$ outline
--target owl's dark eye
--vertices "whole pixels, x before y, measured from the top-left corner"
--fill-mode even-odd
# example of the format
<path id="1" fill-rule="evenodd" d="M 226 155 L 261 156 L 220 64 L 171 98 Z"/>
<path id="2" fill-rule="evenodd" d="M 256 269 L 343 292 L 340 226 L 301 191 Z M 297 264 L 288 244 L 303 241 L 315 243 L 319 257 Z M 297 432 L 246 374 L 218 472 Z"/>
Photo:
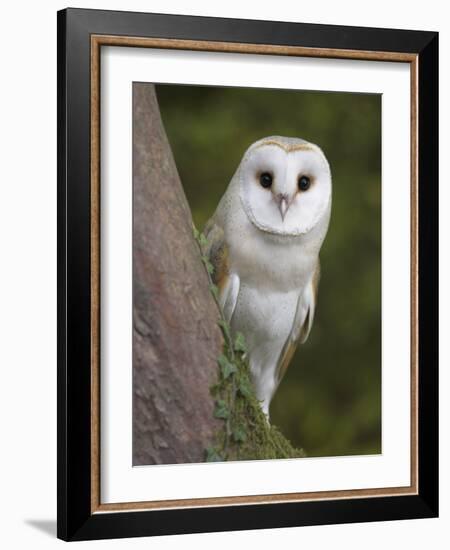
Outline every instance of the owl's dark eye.
<path id="1" fill-rule="evenodd" d="M 301 176 L 298 180 L 298 187 L 300 191 L 306 191 L 309 189 L 311 182 L 310 183 L 310 178 L 306 176 Z"/>
<path id="2" fill-rule="evenodd" d="M 266 188 L 270 188 L 272 184 L 273 180 L 273 175 L 267 172 L 265 172 L 261 174 L 259 180 L 262 187 Z"/>

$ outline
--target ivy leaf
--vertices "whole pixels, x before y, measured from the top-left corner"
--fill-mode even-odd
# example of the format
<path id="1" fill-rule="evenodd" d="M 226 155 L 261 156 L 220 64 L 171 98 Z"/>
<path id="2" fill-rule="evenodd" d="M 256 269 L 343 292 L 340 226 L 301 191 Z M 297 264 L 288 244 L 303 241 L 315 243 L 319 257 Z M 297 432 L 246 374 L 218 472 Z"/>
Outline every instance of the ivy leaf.
<path id="1" fill-rule="evenodd" d="M 216 285 L 212 284 L 210 284 L 209 288 L 211 292 L 216 299 L 217 300 L 219 300 L 219 294 L 218 287 Z"/>
<path id="2" fill-rule="evenodd" d="M 242 378 L 240 381 L 239 386 L 239 391 L 244 397 L 248 397 L 251 396 L 252 392 L 252 388 L 249 382 L 246 378 Z"/>
<path id="3" fill-rule="evenodd" d="M 217 396 L 219 393 L 220 389 L 220 385 L 221 384 L 217 383 L 210 386 L 210 392 L 212 396 Z"/>
<path id="4" fill-rule="evenodd" d="M 199 242 L 199 243 L 202 247 L 206 247 L 208 245 L 208 241 L 204 234 L 202 233 L 200 233 L 198 238 Z"/>
<path id="5" fill-rule="evenodd" d="M 224 335 L 228 340 L 231 339 L 230 330 L 228 325 L 225 320 L 221 319 L 219 319 L 218 323 L 221 328 Z"/>
<path id="6" fill-rule="evenodd" d="M 197 241 L 199 240 L 200 234 L 198 230 L 195 226 L 195 225 L 192 226 L 193 230 L 193 233 L 194 237 Z"/>
<path id="7" fill-rule="evenodd" d="M 206 462 L 218 462 L 223 461 L 223 458 L 219 455 L 214 447 L 208 447 L 206 450 Z"/>
<path id="8" fill-rule="evenodd" d="M 235 351 L 245 353 L 247 350 L 244 335 L 240 332 L 238 332 L 235 339 L 234 346 Z"/>
<path id="9" fill-rule="evenodd" d="M 243 426 L 237 426 L 233 431 L 232 436 L 233 434 L 233 439 L 237 442 L 245 442 L 247 438 L 247 435 Z"/>
<path id="10" fill-rule="evenodd" d="M 221 354 L 218 358 L 218 363 L 221 368 L 221 372 L 224 379 L 227 379 L 229 376 L 237 371 L 237 367 L 232 363 L 231 363 L 225 355 Z"/>
<path id="11" fill-rule="evenodd" d="M 201 258 L 209 274 L 212 274 L 214 271 L 214 267 L 209 260 L 209 258 L 208 257 L 203 255 Z"/>
<path id="12" fill-rule="evenodd" d="M 214 412 L 213 414 L 215 418 L 223 419 L 227 419 L 229 416 L 229 411 L 226 404 L 224 400 L 218 400 L 215 407 Z"/>

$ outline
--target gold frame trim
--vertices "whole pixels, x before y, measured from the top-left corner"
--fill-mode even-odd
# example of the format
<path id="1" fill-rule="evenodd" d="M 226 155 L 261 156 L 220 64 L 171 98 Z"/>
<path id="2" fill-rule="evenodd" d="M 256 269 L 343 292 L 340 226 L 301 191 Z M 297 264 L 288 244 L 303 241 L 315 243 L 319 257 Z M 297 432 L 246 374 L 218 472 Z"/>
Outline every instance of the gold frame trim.
<path id="1" fill-rule="evenodd" d="M 240 505 L 303 501 L 411 495 L 418 495 L 418 253 L 418 55 L 409 53 L 336 49 L 187 40 L 133 37 L 109 35 L 91 35 L 90 98 L 91 127 L 90 132 L 91 144 L 90 148 L 91 208 L 91 513 L 119 512 L 126 511 Z M 410 127 L 411 131 L 411 213 L 410 217 L 411 229 L 411 393 L 411 485 L 403 487 L 349 490 L 202 498 L 137 502 L 101 503 L 100 494 L 100 54 L 101 46 L 141 47 L 216 52 L 364 60 L 410 63 L 411 101 Z"/>

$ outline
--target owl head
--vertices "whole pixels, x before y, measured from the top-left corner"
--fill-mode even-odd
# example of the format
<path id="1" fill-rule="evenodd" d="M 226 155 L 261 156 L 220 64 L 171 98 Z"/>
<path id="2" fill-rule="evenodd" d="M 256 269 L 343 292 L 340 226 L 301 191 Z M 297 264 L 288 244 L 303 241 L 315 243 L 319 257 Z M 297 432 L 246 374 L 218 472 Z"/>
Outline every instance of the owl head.
<path id="1" fill-rule="evenodd" d="M 258 229 L 272 234 L 292 236 L 306 234 L 322 221 L 328 222 L 331 203 L 332 182 L 329 164 L 322 150 L 316 145 L 297 138 L 272 136 L 261 139 L 250 146 L 245 153 L 238 170 L 240 198 L 245 212 L 250 220 Z"/>

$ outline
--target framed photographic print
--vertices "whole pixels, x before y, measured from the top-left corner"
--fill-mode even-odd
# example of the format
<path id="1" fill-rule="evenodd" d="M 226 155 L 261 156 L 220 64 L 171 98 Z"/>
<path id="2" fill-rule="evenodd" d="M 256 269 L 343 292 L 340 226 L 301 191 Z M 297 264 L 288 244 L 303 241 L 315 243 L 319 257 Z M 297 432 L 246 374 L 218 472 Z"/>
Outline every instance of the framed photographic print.
<path id="1" fill-rule="evenodd" d="M 433 32 L 364 28 L 74 9 L 58 12 L 58 537 L 75 540 L 430 517 L 438 515 L 437 209 L 438 191 L 438 34 Z"/>

